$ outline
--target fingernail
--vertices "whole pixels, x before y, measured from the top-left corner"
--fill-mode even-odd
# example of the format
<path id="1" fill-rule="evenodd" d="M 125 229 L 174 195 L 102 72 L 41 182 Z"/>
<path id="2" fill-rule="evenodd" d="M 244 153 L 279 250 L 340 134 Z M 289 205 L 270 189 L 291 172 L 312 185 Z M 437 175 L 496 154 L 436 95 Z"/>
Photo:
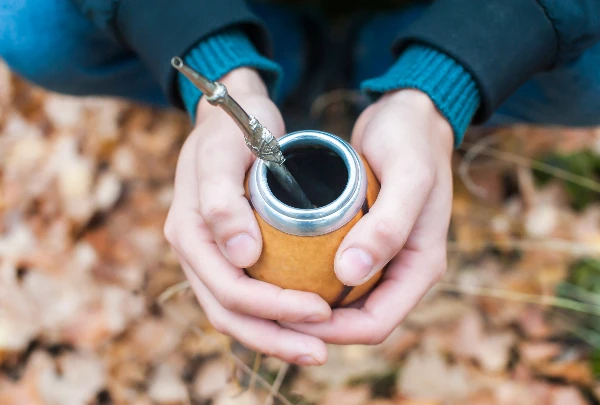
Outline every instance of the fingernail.
<path id="1" fill-rule="evenodd" d="M 357 248 L 349 248 L 342 255 L 340 266 L 340 274 L 337 276 L 341 276 L 343 282 L 354 284 L 360 283 L 362 281 L 370 274 L 373 267 L 373 260 L 370 254 L 367 253 L 361 249 Z"/>
<path id="2" fill-rule="evenodd" d="M 225 244 L 226 255 L 230 262 L 238 266 L 250 265 L 255 258 L 256 241 L 248 233 L 240 233 L 229 239 Z"/>
<path id="3" fill-rule="evenodd" d="M 326 318 L 324 315 L 320 314 L 312 314 L 314 315 L 310 315 L 303 319 L 303 322 L 308 323 L 315 323 L 322 322 L 326 320 Z"/>
<path id="4" fill-rule="evenodd" d="M 302 355 L 297 358 L 296 362 L 301 365 L 308 366 L 315 365 L 319 365 L 322 364 L 315 359 L 315 358 L 310 355 Z"/>

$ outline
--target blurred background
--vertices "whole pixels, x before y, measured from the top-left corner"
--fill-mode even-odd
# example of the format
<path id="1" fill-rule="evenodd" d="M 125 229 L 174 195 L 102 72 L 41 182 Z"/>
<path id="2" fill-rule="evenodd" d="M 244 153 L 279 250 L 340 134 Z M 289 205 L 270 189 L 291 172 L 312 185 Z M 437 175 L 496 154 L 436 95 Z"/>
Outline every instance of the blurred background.
<path id="1" fill-rule="evenodd" d="M 158 110 L 113 99 L 71 97 L 50 93 L 22 82 L 0 63 L 0 405 L 168 404 L 443 405 L 565 405 L 600 404 L 600 195 L 600 129 L 579 130 L 523 126 L 470 133 L 454 158 L 455 192 L 450 234 L 448 273 L 386 342 L 378 346 L 331 346 L 328 364 L 317 368 L 300 368 L 258 356 L 213 330 L 189 290 L 182 273 L 163 236 L 162 229 L 173 191 L 172 183 L 178 152 L 191 126 L 184 114 L 171 110 Z M 348 138 L 355 117 L 366 101 L 354 93 L 335 89 L 319 96 L 306 113 L 285 109 L 292 128 L 309 125 Z"/>

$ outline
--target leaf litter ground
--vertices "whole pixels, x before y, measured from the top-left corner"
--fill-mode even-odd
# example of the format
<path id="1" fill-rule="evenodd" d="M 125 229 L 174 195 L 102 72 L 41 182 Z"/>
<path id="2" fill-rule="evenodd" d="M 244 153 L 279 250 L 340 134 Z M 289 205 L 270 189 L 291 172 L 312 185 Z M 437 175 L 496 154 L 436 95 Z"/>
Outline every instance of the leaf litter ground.
<path id="1" fill-rule="evenodd" d="M 173 192 L 172 181 L 179 148 L 190 128 L 184 115 L 104 98 L 77 98 L 49 93 L 26 84 L 0 65 L 0 390 L 0 405 L 168 404 L 233 404 L 464 405 L 600 404 L 600 260 L 600 130 L 518 127 L 471 134 L 455 155 L 455 194 L 449 243 L 449 269 L 445 277 L 383 344 L 376 346 L 331 346 L 328 364 L 317 368 L 289 367 L 276 360 L 257 356 L 214 330 L 195 301 L 161 232 Z M 321 127 L 339 134 L 349 130 L 344 108 L 321 97 Z"/>

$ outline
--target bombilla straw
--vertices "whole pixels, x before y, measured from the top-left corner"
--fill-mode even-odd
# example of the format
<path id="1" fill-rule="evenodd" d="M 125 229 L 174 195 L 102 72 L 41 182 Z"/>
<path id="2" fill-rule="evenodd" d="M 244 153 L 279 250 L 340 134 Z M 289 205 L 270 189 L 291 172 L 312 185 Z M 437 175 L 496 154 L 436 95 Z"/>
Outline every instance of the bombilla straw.
<path id="1" fill-rule="evenodd" d="M 211 105 L 220 107 L 233 119 L 244 134 L 245 141 L 247 146 L 255 156 L 264 161 L 268 168 L 286 192 L 294 198 L 301 208 L 308 209 L 317 208 L 310 201 L 295 179 L 284 164 L 285 160 L 278 142 L 268 129 L 261 124 L 254 116 L 247 114 L 237 102 L 229 95 L 225 86 L 218 82 L 214 82 L 197 72 L 185 64 L 181 58 L 175 56 L 171 61 L 172 66 L 185 76 L 189 80 L 201 91 Z"/>

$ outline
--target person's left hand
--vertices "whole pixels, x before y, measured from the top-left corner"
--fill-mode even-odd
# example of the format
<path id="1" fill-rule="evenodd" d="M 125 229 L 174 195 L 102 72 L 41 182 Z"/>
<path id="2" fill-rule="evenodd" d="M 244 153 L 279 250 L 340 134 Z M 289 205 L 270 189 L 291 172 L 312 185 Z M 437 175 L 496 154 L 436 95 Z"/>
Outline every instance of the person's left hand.
<path id="1" fill-rule="evenodd" d="M 452 199 L 451 157 L 453 148 L 453 133 L 451 127 L 425 94 L 415 90 L 400 90 L 386 95 L 363 112 L 355 126 L 352 137 L 353 147 L 365 157 L 381 184 L 379 196 L 367 215 L 357 223 L 342 242 L 335 259 L 335 270 L 338 277 L 344 284 L 352 286 L 362 284 L 386 266 L 380 284 L 365 298 L 346 308 L 335 309 L 329 321 L 314 324 L 282 323 L 287 327 L 319 338 L 326 342 L 337 344 L 378 344 L 384 341 L 422 297 L 444 274 L 446 267 L 446 246 Z"/>

